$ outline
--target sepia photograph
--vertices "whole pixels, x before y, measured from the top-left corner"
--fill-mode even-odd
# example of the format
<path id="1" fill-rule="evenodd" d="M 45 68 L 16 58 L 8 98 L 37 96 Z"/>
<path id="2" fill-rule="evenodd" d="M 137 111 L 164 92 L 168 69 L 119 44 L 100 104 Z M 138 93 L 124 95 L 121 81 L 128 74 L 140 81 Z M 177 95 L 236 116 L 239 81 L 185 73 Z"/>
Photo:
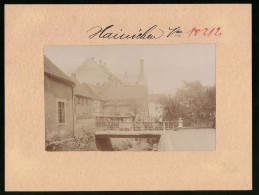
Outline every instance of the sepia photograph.
<path id="1" fill-rule="evenodd" d="M 4 145 L 4 190 L 9 191 L 75 191 L 79 192 L 102 191 L 182 191 L 249 190 L 253 189 L 253 134 L 252 41 L 252 4 L 246 4 L 144 4 L 102 4 L 59 4 L 43 4 L 33 5 L 7 4 L 4 8 L 5 21 L 4 54 Z"/>
<path id="2" fill-rule="evenodd" d="M 216 145 L 216 44 L 176 44 L 174 45 L 112 45 L 90 46 L 44 46 L 44 64 L 45 137 L 45 151 L 52 151 L 216 151 Z"/>

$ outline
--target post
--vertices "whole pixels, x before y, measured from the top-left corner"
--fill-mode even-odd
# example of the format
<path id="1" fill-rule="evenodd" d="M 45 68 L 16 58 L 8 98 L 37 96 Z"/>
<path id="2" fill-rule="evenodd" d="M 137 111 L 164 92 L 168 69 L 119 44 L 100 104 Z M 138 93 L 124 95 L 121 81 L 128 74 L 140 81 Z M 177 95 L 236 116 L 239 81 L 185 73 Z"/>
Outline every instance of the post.
<path id="1" fill-rule="evenodd" d="M 165 122 L 163 122 L 163 131 L 165 131 Z"/>

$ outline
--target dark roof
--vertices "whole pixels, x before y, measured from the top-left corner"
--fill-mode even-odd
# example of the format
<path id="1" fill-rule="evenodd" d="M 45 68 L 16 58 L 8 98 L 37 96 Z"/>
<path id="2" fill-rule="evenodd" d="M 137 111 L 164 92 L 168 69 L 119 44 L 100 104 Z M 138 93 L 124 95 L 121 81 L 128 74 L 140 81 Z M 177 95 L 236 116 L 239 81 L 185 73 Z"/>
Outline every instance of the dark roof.
<path id="1" fill-rule="evenodd" d="M 164 94 L 149 94 L 148 97 L 148 101 L 155 101 L 153 102 L 158 101 L 162 98 L 166 97 L 166 95 Z"/>
<path id="2" fill-rule="evenodd" d="M 74 83 L 67 75 L 52 62 L 45 56 L 44 57 L 44 72 L 52 76 L 55 76 L 57 78 L 70 83 Z"/>
<path id="3" fill-rule="evenodd" d="M 74 89 L 74 95 L 86 97 L 92 99 L 97 99 L 97 100 L 101 99 L 90 87 L 86 84 L 85 83 L 81 84 L 78 82 L 77 82 Z"/>
<path id="4" fill-rule="evenodd" d="M 102 99 L 109 100 L 113 100 L 132 99 L 143 99 L 147 98 L 147 87 L 143 85 L 128 85 L 128 86 L 110 87 L 102 87 L 101 91 L 101 95 Z"/>

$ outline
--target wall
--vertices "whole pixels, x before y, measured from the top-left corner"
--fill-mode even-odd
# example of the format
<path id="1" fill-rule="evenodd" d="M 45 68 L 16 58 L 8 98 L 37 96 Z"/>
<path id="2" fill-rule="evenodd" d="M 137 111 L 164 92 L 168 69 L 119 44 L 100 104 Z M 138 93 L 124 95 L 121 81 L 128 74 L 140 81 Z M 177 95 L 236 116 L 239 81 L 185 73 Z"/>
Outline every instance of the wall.
<path id="1" fill-rule="evenodd" d="M 108 114 L 109 113 L 116 113 L 120 115 L 126 115 L 130 113 L 134 114 L 137 113 L 137 114 L 136 118 L 139 120 L 145 120 L 148 114 L 148 108 L 147 104 L 145 100 L 112 100 L 108 102 L 110 103 L 104 103 L 103 108 L 103 112 Z"/>
<path id="2" fill-rule="evenodd" d="M 45 75 L 44 80 L 44 86 L 45 108 L 45 136 L 47 141 L 47 139 L 54 140 L 58 140 L 67 138 L 73 136 L 73 121 L 72 100 L 72 87 L 64 84 L 64 83 L 56 80 L 50 77 Z M 63 99 L 66 101 L 65 104 L 65 125 L 59 125 L 58 123 L 57 102 L 57 98 Z"/>
<path id="3" fill-rule="evenodd" d="M 88 98 L 83 97 L 75 96 L 74 113 L 75 111 L 75 126 L 74 128 L 75 136 L 78 137 L 84 136 L 86 133 L 94 129 L 95 128 L 95 124 L 94 109 L 93 100 Z"/>
<path id="4" fill-rule="evenodd" d="M 149 113 L 149 117 L 152 118 L 159 118 L 162 114 L 162 109 L 161 104 L 158 103 L 153 101 L 150 101 L 148 104 Z"/>
<path id="5" fill-rule="evenodd" d="M 77 79 L 82 83 L 85 82 L 85 83 L 89 83 L 95 85 L 98 83 L 102 84 L 101 85 L 106 82 L 107 82 L 110 75 L 109 71 L 106 69 L 105 65 L 98 64 L 94 59 L 88 59 L 75 71 Z"/>

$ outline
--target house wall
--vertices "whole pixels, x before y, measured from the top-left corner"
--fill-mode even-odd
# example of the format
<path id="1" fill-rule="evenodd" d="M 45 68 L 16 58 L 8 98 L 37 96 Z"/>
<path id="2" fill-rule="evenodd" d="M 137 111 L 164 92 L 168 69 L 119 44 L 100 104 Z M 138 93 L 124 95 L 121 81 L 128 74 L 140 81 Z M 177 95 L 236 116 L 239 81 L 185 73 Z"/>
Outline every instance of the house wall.
<path id="1" fill-rule="evenodd" d="M 75 116 L 75 127 L 74 129 L 76 138 L 77 137 L 81 137 L 85 135 L 86 133 L 91 131 L 95 128 L 95 124 L 94 107 L 93 100 L 88 98 L 83 97 L 75 96 L 75 102 L 74 106 Z"/>
<path id="2" fill-rule="evenodd" d="M 45 131 L 46 140 L 49 139 L 53 139 L 55 140 L 68 138 L 73 136 L 73 119 L 72 102 L 73 104 L 72 97 L 72 86 L 69 86 L 60 81 L 58 81 L 46 75 L 45 74 L 44 81 L 44 85 L 45 107 Z M 65 124 L 58 124 L 58 113 L 57 100 L 61 99 L 65 101 Z"/>
<path id="3" fill-rule="evenodd" d="M 134 100 L 133 103 L 130 99 L 129 101 L 125 100 L 114 100 L 104 103 L 103 108 L 103 112 L 108 114 L 109 113 L 115 113 L 121 115 L 126 115 L 130 113 L 137 113 L 136 120 L 140 120 L 141 121 L 146 120 L 146 119 L 148 115 L 148 109 L 147 104 L 145 100 Z"/>
<path id="4" fill-rule="evenodd" d="M 151 119 L 159 118 L 162 114 L 162 109 L 161 104 L 158 103 L 154 101 L 150 101 L 149 103 L 148 101 L 149 116 Z"/>

